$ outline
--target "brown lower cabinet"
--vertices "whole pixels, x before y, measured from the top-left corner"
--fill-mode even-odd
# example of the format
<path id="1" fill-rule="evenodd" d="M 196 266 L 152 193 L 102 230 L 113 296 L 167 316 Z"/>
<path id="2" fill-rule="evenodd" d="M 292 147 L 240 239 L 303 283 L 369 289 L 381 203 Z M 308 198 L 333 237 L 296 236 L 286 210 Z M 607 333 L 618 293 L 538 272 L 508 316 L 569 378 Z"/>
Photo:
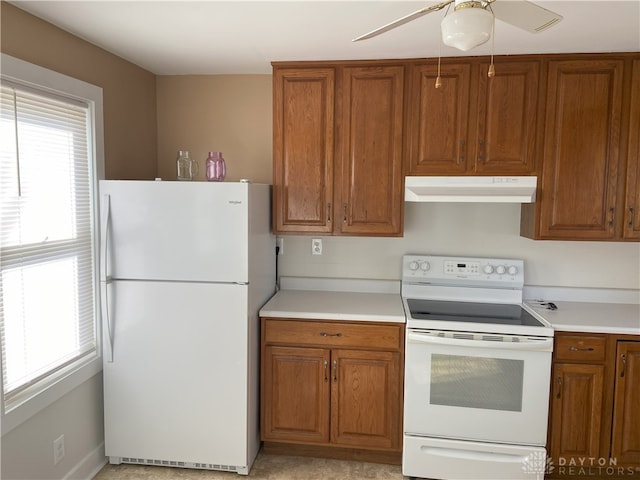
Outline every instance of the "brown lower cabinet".
<path id="1" fill-rule="evenodd" d="M 548 444 L 548 451 L 553 467 L 547 478 L 640 478 L 640 337 L 628 335 L 556 332 L 552 373 Z"/>
<path id="2" fill-rule="evenodd" d="M 261 410 L 261 435 L 265 451 L 273 453 L 303 454 L 400 464 L 401 459 L 402 435 L 402 371 L 404 336 L 404 324 L 391 324 L 262 318 Z"/>

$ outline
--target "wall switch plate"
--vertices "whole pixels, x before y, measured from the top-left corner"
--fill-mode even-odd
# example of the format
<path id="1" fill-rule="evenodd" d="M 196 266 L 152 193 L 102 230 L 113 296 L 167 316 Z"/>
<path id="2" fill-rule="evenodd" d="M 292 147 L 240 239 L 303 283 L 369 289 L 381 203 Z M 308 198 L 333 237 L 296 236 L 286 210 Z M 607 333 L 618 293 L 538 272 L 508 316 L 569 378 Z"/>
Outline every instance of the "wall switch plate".
<path id="1" fill-rule="evenodd" d="M 312 255 L 322 255 L 322 239 L 312 239 Z"/>
<path id="2" fill-rule="evenodd" d="M 54 461 L 54 465 L 57 465 L 63 458 L 65 454 L 64 433 L 54 440 L 53 445 Z"/>

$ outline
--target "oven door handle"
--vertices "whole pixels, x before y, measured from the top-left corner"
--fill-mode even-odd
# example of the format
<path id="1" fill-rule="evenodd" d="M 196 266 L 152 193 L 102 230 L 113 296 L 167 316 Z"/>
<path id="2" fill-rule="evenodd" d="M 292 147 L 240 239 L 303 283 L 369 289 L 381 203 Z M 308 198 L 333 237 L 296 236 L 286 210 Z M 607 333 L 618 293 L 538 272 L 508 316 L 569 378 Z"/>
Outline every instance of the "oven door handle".
<path id="1" fill-rule="evenodd" d="M 462 339 L 443 337 L 439 337 L 410 331 L 407 335 L 407 342 L 419 344 L 432 344 L 452 346 L 482 348 L 487 348 L 507 350 L 532 351 L 552 352 L 553 348 L 553 338 L 547 338 L 539 340 L 528 340 L 516 342 L 506 342 L 485 340 Z"/>

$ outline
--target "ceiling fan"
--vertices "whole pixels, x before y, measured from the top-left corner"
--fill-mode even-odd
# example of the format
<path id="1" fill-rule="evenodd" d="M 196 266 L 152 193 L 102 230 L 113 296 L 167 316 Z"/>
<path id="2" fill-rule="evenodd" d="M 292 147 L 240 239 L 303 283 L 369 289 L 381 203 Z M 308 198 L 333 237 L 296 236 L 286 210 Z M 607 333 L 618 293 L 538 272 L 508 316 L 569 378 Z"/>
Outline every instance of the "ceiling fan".
<path id="1" fill-rule="evenodd" d="M 439 11 L 454 3 L 454 11 L 444 17 L 441 23 L 442 39 L 444 44 L 465 51 L 469 50 L 486 42 L 491 37 L 495 18 L 530 32 L 535 33 L 542 31 L 556 24 L 561 20 L 562 16 L 526 0 L 447 0 L 440 3 L 423 8 L 363 35 L 353 39 L 354 42 L 371 38 L 393 29 L 432 12 Z"/>

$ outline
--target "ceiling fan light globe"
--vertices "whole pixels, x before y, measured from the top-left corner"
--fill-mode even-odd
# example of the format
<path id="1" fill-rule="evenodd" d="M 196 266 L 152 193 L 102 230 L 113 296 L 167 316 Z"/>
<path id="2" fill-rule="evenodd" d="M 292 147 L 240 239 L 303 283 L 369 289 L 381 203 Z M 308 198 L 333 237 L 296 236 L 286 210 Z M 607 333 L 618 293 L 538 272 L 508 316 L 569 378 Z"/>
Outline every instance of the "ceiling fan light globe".
<path id="1" fill-rule="evenodd" d="M 453 47 L 463 51 L 467 51 L 484 43 L 490 39 L 493 25 L 493 15 L 488 11 L 482 8 L 466 8 L 455 11 L 444 17 L 441 23 L 442 40 L 445 45 Z"/>

